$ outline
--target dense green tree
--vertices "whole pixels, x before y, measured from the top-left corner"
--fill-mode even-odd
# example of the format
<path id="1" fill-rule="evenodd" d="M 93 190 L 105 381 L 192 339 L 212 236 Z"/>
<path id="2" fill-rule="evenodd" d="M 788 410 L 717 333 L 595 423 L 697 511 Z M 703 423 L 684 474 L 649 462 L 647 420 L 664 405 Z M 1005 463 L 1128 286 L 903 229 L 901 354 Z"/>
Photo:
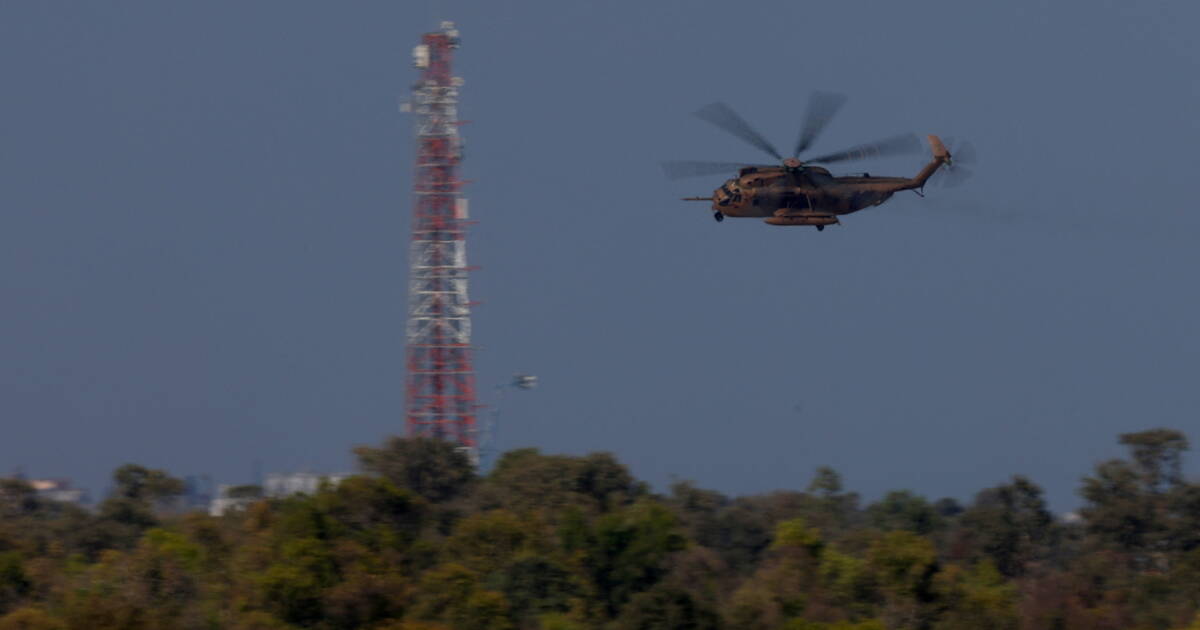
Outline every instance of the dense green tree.
<path id="1" fill-rule="evenodd" d="M 288 624 L 263 611 L 254 610 L 247 611 L 234 615 L 230 626 L 231 630 L 292 630 L 296 627 Z"/>
<path id="2" fill-rule="evenodd" d="M 172 477 L 164 471 L 155 469 L 150 469 L 134 464 L 125 464 L 115 470 L 113 474 L 113 479 L 115 486 L 112 493 L 113 497 L 149 502 L 167 499 L 180 495 L 184 489 L 184 484 L 181 480 Z"/>
<path id="3" fill-rule="evenodd" d="M 313 626 L 325 618 L 324 599 L 325 590 L 337 584 L 340 576 L 332 551 L 325 542 L 316 538 L 293 538 L 283 542 L 278 553 L 278 559 L 264 571 L 255 577 L 255 590 L 258 595 L 258 605 L 280 619 L 292 624 L 303 626 Z"/>
<path id="4" fill-rule="evenodd" d="M 773 545 L 773 549 L 803 549 L 814 557 L 819 557 L 825 545 L 820 532 L 815 528 L 809 527 L 804 518 L 797 518 L 782 522 L 777 525 Z"/>
<path id="5" fill-rule="evenodd" d="M 35 490 L 25 481 L 21 479 L 7 479 L 0 479 L 0 518 L 13 518 L 31 513 L 38 509 L 40 503 L 37 499 Z"/>
<path id="6" fill-rule="evenodd" d="M 816 499 L 813 510 L 805 516 L 828 535 L 848 527 L 858 509 L 859 497 L 856 493 L 845 492 L 840 474 L 830 467 L 823 466 L 818 468 L 813 479 L 807 487 L 807 492 Z"/>
<path id="7" fill-rule="evenodd" d="M 792 602 L 776 593 L 771 587 L 775 581 L 767 578 L 762 571 L 756 571 L 754 575 L 743 583 L 732 595 L 725 611 L 726 625 L 732 628 L 748 630 L 768 630 L 782 627 L 785 621 L 782 610 Z"/>
<path id="8" fill-rule="evenodd" d="M 1085 478 L 1080 492 L 1087 504 L 1081 512 L 1089 530 L 1100 544 L 1129 553 L 1132 561 L 1143 564 L 1162 564 L 1165 560 L 1164 554 L 1174 548 L 1190 548 L 1196 544 L 1196 535 L 1188 535 L 1189 526 L 1200 523 L 1200 493 L 1182 479 L 1182 454 L 1188 449 L 1188 441 L 1182 433 L 1169 429 L 1155 429 L 1141 432 L 1121 434 L 1120 442 L 1130 448 L 1130 460 L 1108 460 L 1097 465 L 1093 475 Z"/>
<path id="9" fill-rule="evenodd" d="M 457 446 L 447 441 L 424 437 L 392 437 L 380 448 L 362 446 L 354 449 L 363 470 L 380 475 L 399 488 L 410 491 L 432 502 L 445 502 L 463 494 L 476 480 L 474 468 L 467 454 Z"/>
<path id="10" fill-rule="evenodd" d="M 826 499 L 840 496 L 843 491 L 843 486 L 841 476 L 833 468 L 826 466 L 820 466 L 816 471 L 814 478 L 807 487 L 807 492 Z"/>
<path id="11" fill-rule="evenodd" d="M 1030 563 L 1045 557 L 1057 534 L 1057 528 L 1043 498 L 1041 488 L 1023 476 L 1014 476 L 1010 483 L 983 490 L 977 494 L 973 503 L 961 517 L 961 534 L 978 554 L 987 557 L 1002 574 L 1010 577 L 1023 574 Z"/>
<path id="12" fill-rule="evenodd" d="M 503 507 L 518 512 L 540 511 L 555 512 L 569 506 L 574 506 L 597 512 L 615 509 L 629 504 L 647 493 L 645 486 L 635 480 L 626 467 L 621 464 L 609 453 L 593 453 L 582 457 L 545 455 L 534 449 L 520 449 L 503 454 L 486 480 L 484 491 L 485 504 L 489 507 Z"/>
<path id="13" fill-rule="evenodd" d="M 882 619 L 869 619 L 856 622 L 845 621 L 833 622 L 820 622 L 798 618 L 790 620 L 783 626 L 784 630 L 888 630 Z"/>
<path id="14" fill-rule="evenodd" d="M 1137 471 L 1126 462 L 1119 460 L 1111 460 L 1098 464 L 1092 476 L 1085 478 L 1080 493 L 1088 503 L 1081 511 L 1089 530 L 1101 542 L 1126 551 L 1138 551 L 1146 548 L 1154 537 L 1159 526 L 1152 497 L 1144 493 Z"/>
<path id="15" fill-rule="evenodd" d="M 883 498 L 867 507 L 867 520 L 871 525 L 884 531 L 907 530 L 923 536 L 932 534 L 944 526 L 943 519 L 934 507 L 924 498 L 906 490 L 888 492 Z"/>
<path id="16" fill-rule="evenodd" d="M 957 630 L 967 628 L 974 630 L 1017 630 L 1020 624 L 1017 608 L 1017 591 L 990 562 L 984 561 L 967 570 L 953 566 L 939 573 L 935 580 L 935 587 L 942 612 L 933 624 L 934 629 Z"/>
<path id="17" fill-rule="evenodd" d="M 32 588 L 32 584 L 24 568 L 21 555 L 16 552 L 11 551 L 7 552 L 0 552 L 0 615 L 12 608 L 26 596 Z"/>
<path id="18" fill-rule="evenodd" d="M 933 507 L 936 512 L 943 518 L 949 518 L 954 517 L 962 513 L 965 509 L 955 498 L 945 497 L 934 502 Z"/>
<path id="19" fill-rule="evenodd" d="M 427 572 L 418 586 L 417 603 L 412 614 L 416 619 L 442 622 L 457 630 L 503 630 L 513 627 L 508 601 L 502 593 L 482 587 L 479 573 L 457 564 L 447 564 Z"/>
<path id="20" fill-rule="evenodd" d="M 613 616 L 632 595 L 653 586 L 667 573 L 669 555 L 685 547 L 686 541 L 673 514 L 663 507 L 651 502 L 641 502 L 623 510 L 599 517 L 594 526 L 571 542 L 582 547 L 570 551 L 578 551 L 584 570 L 590 579 L 607 617 Z"/>
<path id="21" fill-rule="evenodd" d="M 700 545 L 715 550 L 732 571 L 739 573 L 748 572 L 771 541 L 771 517 L 755 503 L 731 500 L 717 492 L 700 488 L 689 482 L 679 482 L 672 485 L 667 503 L 677 515 L 689 538 Z"/>
<path id="22" fill-rule="evenodd" d="M 869 617 L 874 608 L 873 604 L 878 601 L 877 581 L 869 567 L 866 559 L 842 552 L 834 548 L 826 548 L 821 553 L 818 573 L 829 605 L 835 609 L 843 611 L 847 617 L 854 618 Z"/>
<path id="23" fill-rule="evenodd" d="M 510 605 L 513 617 L 517 620 L 528 624 L 530 620 L 551 613 L 565 613 L 571 609 L 573 599 L 581 594 L 582 590 L 567 567 L 556 561 L 539 555 L 522 555 L 506 565 L 497 575 L 495 581 L 496 586 L 505 596 Z"/>
<path id="24" fill-rule="evenodd" d="M 931 605 L 934 600 L 934 579 L 939 569 L 936 550 L 929 540 L 906 530 L 897 530 L 885 534 L 872 545 L 867 557 L 868 565 L 874 574 L 884 596 L 885 606 L 883 610 L 885 622 L 891 627 L 927 627 L 931 620 Z"/>
<path id="25" fill-rule="evenodd" d="M 738 577 L 731 573 L 728 566 L 715 550 L 693 544 L 671 555 L 668 561 L 668 569 L 667 574 L 660 583 L 690 593 L 695 600 L 716 603 L 725 599 L 737 583 Z"/>
<path id="26" fill-rule="evenodd" d="M 1139 432 L 1122 434 L 1119 439 L 1120 443 L 1129 447 L 1134 465 L 1146 491 L 1152 493 L 1160 493 L 1172 486 L 1182 482 L 1182 454 L 1190 447 L 1187 438 L 1177 430 L 1160 428 Z"/>
<path id="27" fill-rule="evenodd" d="M 323 616 L 329 627 L 347 630 L 368 627 L 380 622 L 400 617 L 403 613 L 410 588 L 409 582 L 396 571 L 390 571 L 368 562 L 343 567 L 339 572 L 339 578 L 323 591 L 321 605 Z"/>
<path id="28" fill-rule="evenodd" d="M 445 542 L 446 554 L 455 561 L 483 575 L 488 575 L 510 564 L 517 555 L 531 543 L 530 539 L 538 533 L 536 525 L 522 520 L 512 513 L 505 510 L 495 510 L 466 517 L 456 525 L 454 532 Z"/>
<path id="29" fill-rule="evenodd" d="M 0 616 L 0 630 L 67 630 L 67 625 L 39 608 L 28 607 L 19 609 L 5 615 Z"/>
<path id="30" fill-rule="evenodd" d="M 777 523 L 769 550 L 755 572 L 745 580 L 733 595 L 727 617 L 729 626 L 762 629 L 779 627 L 790 619 L 825 620 L 816 618 L 826 613 L 821 608 L 825 600 L 832 600 L 832 593 L 822 592 L 823 578 L 820 568 L 822 560 L 829 550 L 826 542 L 817 528 L 809 526 L 805 518 L 794 518 Z"/>
<path id="31" fill-rule="evenodd" d="M 412 492 L 401 489 L 387 479 L 354 476 L 314 497 L 301 499 L 300 511 L 312 510 L 312 515 L 296 517 L 312 524 L 312 535 L 346 536 L 368 547 L 375 553 L 402 549 L 416 539 L 427 517 L 427 503 Z"/>
<path id="32" fill-rule="evenodd" d="M 716 630 L 722 627 L 720 617 L 711 602 L 698 599 L 691 593 L 686 590 L 669 586 L 659 585 L 634 596 L 622 610 L 613 627 L 617 630 Z"/>
<path id="33" fill-rule="evenodd" d="M 708 628 L 759 630 L 1121 630 L 1184 630 L 1200 620 L 1200 488 L 1181 476 L 1187 441 L 1177 432 L 1161 429 L 1121 436 L 1130 456 L 1100 463 L 1081 485 L 1083 523 L 1054 522 L 1037 485 L 1022 476 L 979 492 L 965 509 L 950 499 L 931 504 L 913 492 L 895 491 L 863 509 L 832 469 L 820 469 L 805 492 L 785 491 L 733 498 L 686 483 L 676 483 L 665 497 L 653 495 L 610 455 L 558 456 L 527 450 L 508 453 L 489 476 L 478 480 L 451 445 L 392 441 L 377 449 L 360 449 L 367 474 L 324 485 L 310 495 L 264 499 L 222 517 L 169 509 L 178 486 L 165 472 L 130 465 L 118 470 L 114 492 L 94 513 L 41 499 L 23 481 L 0 481 L 0 629 L 87 629 L 378 630 Z"/>
<path id="34" fill-rule="evenodd" d="M 162 470 L 148 468 L 134 464 L 125 464 L 116 469 L 112 475 L 114 487 L 110 495 L 98 507 L 99 520 L 88 525 L 93 539 L 82 543 L 93 549 L 107 547 L 128 549 L 135 545 L 142 532 L 159 524 L 161 513 L 173 511 L 173 503 L 184 490 L 183 482 Z"/>
<path id="35" fill-rule="evenodd" d="M 1166 541 L 1173 549 L 1183 552 L 1188 552 L 1200 548 L 1200 484 L 1181 483 L 1174 486 L 1166 499 L 1168 517 Z"/>
<path id="36" fill-rule="evenodd" d="M 676 513 L 691 539 L 702 545 L 713 547 L 721 546 L 726 537 L 720 515 L 723 509 L 729 504 L 729 500 L 719 492 L 703 489 L 688 481 L 678 481 L 671 485 L 668 503 Z"/>

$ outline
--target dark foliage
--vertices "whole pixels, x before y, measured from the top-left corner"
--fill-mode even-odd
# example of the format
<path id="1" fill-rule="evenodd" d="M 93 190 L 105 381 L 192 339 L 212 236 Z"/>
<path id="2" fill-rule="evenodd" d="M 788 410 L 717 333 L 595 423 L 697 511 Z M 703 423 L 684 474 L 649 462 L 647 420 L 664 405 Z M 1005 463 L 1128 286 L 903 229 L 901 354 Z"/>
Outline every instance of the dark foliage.
<path id="1" fill-rule="evenodd" d="M 1079 488 L 1086 503 L 1077 519 L 1057 519 L 1047 510 L 1040 487 L 1021 475 L 977 493 L 968 505 L 898 489 L 863 507 L 830 468 L 820 468 L 806 490 L 733 498 L 680 481 L 664 496 L 655 496 L 609 453 L 570 458 L 526 449 L 505 454 L 491 473 L 479 478 L 461 450 L 434 440 L 392 438 L 381 447 L 357 449 L 364 473 L 312 495 L 257 501 L 225 517 L 178 512 L 172 500 L 183 486 L 164 472 L 127 464 L 115 472 L 115 491 L 92 512 L 44 501 L 23 481 L 0 480 L 0 630 L 225 628 L 247 630 L 300 628 L 398 630 L 655 630 L 659 629 L 866 630 L 904 629 L 1069 630 L 1139 629 L 1194 630 L 1200 627 L 1200 489 L 1181 475 L 1187 438 L 1169 428 L 1121 435 L 1130 457 L 1099 463 Z M 249 500 L 261 496 L 258 487 L 244 487 L 237 494 Z"/>

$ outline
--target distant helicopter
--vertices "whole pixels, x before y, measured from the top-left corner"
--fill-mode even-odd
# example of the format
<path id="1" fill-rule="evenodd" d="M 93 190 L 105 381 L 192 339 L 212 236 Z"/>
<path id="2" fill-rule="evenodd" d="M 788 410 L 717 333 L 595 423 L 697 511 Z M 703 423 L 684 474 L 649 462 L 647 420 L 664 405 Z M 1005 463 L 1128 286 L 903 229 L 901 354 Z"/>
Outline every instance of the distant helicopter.
<path id="1" fill-rule="evenodd" d="M 819 92 L 811 96 L 800 136 L 791 157 L 786 158 L 725 103 L 716 102 L 695 112 L 696 116 L 711 123 L 779 160 L 782 165 L 749 165 L 742 163 L 675 161 L 662 163 L 667 176 L 672 179 L 725 173 L 737 169 L 738 177 L 728 180 L 709 197 L 685 197 L 684 201 L 711 201 L 715 220 L 720 222 L 726 217 L 754 217 L 776 226 L 814 226 L 820 231 L 828 225 L 841 224 L 837 217 L 884 203 L 896 192 L 910 189 L 921 195 L 927 181 L 943 167 L 946 185 L 956 185 L 970 175 L 970 171 L 956 167 L 955 161 L 962 162 L 974 152 L 967 144 L 962 147 L 960 159 L 955 160 L 937 135 L 927 136 L 933 158 L 915 177 L 877 177 L 866 174 L 835 177 L 826 169 L 815 164 L 828 164 L 909 153 L 919 150 L 919 142 L 914 134 L 900 135 L 801 161 L 798 156 L 808 149 L 845 101 L 845 96 Z"/>

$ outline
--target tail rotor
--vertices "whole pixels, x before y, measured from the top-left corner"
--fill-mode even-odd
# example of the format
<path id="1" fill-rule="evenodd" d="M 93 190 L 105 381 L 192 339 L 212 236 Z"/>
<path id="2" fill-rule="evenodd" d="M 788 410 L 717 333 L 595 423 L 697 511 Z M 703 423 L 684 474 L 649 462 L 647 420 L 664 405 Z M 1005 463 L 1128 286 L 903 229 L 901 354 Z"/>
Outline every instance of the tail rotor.
<path id="1" fill-rule="evenodd" d="M 932 183 L 942 188 L 955 188 L 973 176 L 974 172 L 970 167 L 977 162 L 977 155 L 973 145 L 969 142 L 949 139 L 946 143 L 949 157 L 945 163 L 932 178 Z"/>

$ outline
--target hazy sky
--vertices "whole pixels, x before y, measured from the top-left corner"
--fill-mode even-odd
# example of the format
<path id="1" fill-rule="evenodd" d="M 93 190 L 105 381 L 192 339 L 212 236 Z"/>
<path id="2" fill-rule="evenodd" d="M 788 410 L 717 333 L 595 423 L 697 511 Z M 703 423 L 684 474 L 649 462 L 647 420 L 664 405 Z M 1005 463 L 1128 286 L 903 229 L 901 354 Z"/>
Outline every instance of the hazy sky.
<path id="1" fill-rule="evenodd" d="M 479 387 L 485 403 L 516 370 L 540 375 L 541 388 L 505 399 L 499 445 L 572 453 L 609 449 L 661 489 L 675 476 L 732 494 L 804 487 L 818 465 L 831 465 L 869 499 L 896 487 L 961 499 L 1020 472 L 1044 486 L 1056 509 L 1075 508 L 1077 482 L 1099 460 L 1120 454 L 1116 434 L 1158 426 L 1181 428 L 1197 440 L 1200 353 L 1195 145 L 1200 141 L 1200 6 L 1193 2 L 713 2 L 709 1 L 325 2 L 295 0 L 144 2 L 5 2 L 0 5 L 0 311 L 0 468 L 74 479 L 99 494 L 111 469 L 127 460 L 231 483 L 249 481 L 256 458 L 266 471 L 351 469 L 350 447 L 403 431 L 403 335 L 413 138 L 410 119 L 396 110 L 416 77 L 409 51 L 443 17 L 457 21 L 464 41 L 458 56 L 471 197 L 473 285 Z M 981 155 L 977 176 L 961 189 L 900 196 L 822 233 L 746 220 L 712 221 L 707 206 L 676 201 L 682 195 L 707 195 L 723 177 L 667 182 L 657 164 L 664 159 L 762 160 L 762 155 L 688 114 L 714 99 L 728 101 L 781 147 L 793 143 L 806 100 L 813 89 L 843 92 L 851 99 L 814 149 L 822 152 L 902 131 L 971 138 Z M 878 174 L 913 175 L 928 158 L 924 155 L 848 166 Z"/>

